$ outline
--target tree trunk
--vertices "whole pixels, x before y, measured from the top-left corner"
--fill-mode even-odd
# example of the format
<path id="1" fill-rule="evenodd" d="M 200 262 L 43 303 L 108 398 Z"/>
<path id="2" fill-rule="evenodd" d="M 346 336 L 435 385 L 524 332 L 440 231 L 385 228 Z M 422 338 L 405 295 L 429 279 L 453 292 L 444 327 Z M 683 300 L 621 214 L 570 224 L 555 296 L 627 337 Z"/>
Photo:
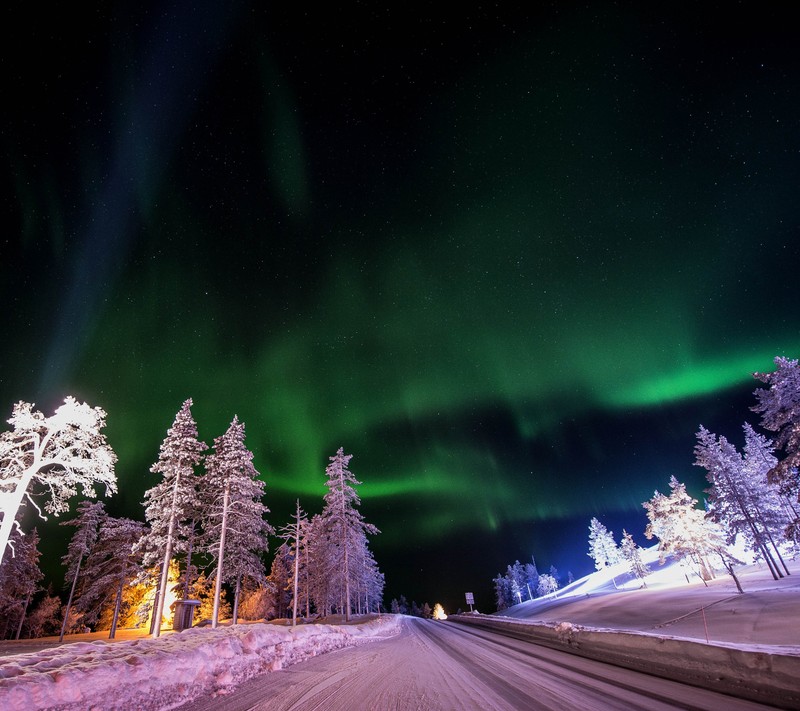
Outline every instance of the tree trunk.
<path id="1" fill-rule="evenodd" d="M 212 628 L 217 628 L 218 622 L 222 579 L 224 551 L 228 513 L 228 507 L 230 488 L 230 482 L 226 480 L 223 499 L 223 510 L 219 548 L 218 552 L 217 573 L 215 587 L 212 621 Z"/>
<path id="2" fill-rule="evenodd" d="M 65 613 L 60 633 L 59 642 L 63 642 L 63 640 L 73 598 L 82 562 L 83 554 L 79 558 L 68 599 Z"/>
<path id="3" fill-rule="evenodd" d="M 114 639 L 116 633 L 118 618 L 121 607 L 121 602 L 127 565 L 126 566 L 127 561 L 124 562 L 116 597 L 112 621 L 109 635 L 109 639 Z"/>
<path id="4" fill-rule="evenodd" d="M 15 637 L 15 640 L 19 640 L 29 604 L 31 599 L 32 593 L 28 593 L 24 604 Z"/>
<path id="5" fill-rule="evenodd" d="M 180 473 L 176 473 L 174 482 L 170 516 L 166 542 L 164 559 L 162 565 L 161 578 L 159 591 L 154 610 L 155 622 L 152 635 L 155 639 L 160 636 L 161 621 L 163 614 L 163 609 L 169 575 L 169 564 L 171 559 L 174 530 L 176 518 L 177 500 L 180 478 Z"/>
<path id="6" fill-rule="evenodd" d="M 234 599 L 233 610 L 232 614 L 233 624 L 238 624 L 238 612 L 240 595 L 241 585 L 241 580 L 242 576 L 241 573 L 237 575 L 235 589 Z"/>
<path id="7" fill-rule="evenodd" d="M 193 544 L 195 528 L 195 522 L 192 521 L 189 535 L 187 555 L 185 576 L 184 577 L 184 591 L 183 598 L 184 600 L 189 599 L 190 578 L 191 566 L 191 561 L 193 549 Z"/>

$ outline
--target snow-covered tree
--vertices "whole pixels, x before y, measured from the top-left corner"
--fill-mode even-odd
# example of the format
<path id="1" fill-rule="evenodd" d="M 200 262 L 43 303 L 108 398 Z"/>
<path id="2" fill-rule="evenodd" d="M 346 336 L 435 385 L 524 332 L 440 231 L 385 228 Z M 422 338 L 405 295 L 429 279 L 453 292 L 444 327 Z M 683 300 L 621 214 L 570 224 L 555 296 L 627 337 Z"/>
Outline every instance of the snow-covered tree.
<path id="1" fill-rule="evenodd" d="M 613 538 L 613 532 L 609 531 L 597 518 L 592 517 L 589 527 L 589 550 L 588 555 L 594 560 L 596 570 L 602 570 L 619 562 L 620 558 L 620 552 Z M 616 588 L 616 581 L 612 579 Z"/>
<path id="2" fill-rule="evenodd" d="M 36 484 L 45 498 L 44 510 L 56 516 L 68 510 L 70 498 L 76 495 L 79 489 L 88 498 L 96 498 L 95 485 L 104 485 L 106 496 L 116 492 L 117 484 L 114 469 L 116 457 L 101 431 L 105 425 L 106 414 L 101 408 L 80 404 L 73 397 L 68 397 L 52 416 L 46 417 L 29 403 L 19 402 L 14 406 L 12 417 L 8 420 L 13 429 L 0 434 L 0 512 L 2 519 L 0 526 L 0 559 L 4 559 L 4 553 L 19 510 L 26 498 L 41 512 L 33 497 L 40 492 L 30 490 L 31 484 Z"/>
<path id="3" fill-rule="evenodd" d="M 47 592 L 43 598 L 39 600 L 33 609 L 26 617 L 24 624 L 24 628 L 27 632 L 27 638 L 33 638 L 52 635 L 58 633 L 60 625 L 60 619 L 59 615 L 62 605 L 61 601 L 58 596 L 54 595 L 51 587 L 48 587 Z"/>
<path id="4" fill-rule="evenodd" d="M 447 616 L 442 605 L 437 602 L 434 606 L 432 614 L 432 618 L 436 620 L 443 620 L 447 619 Z"/>
<path id="5" fill-rule="evenodd" d="M 265 572 L 260 553 L 268 551 L 268 536 L 274 530 L 263 518 L 270 510 L 263 504 L 264 484 L 252 463 L 253 455 L 245 446 L 245 426 L 235 416 L 227 431 L 214 440 L 214 452 L 206 458 L 206 476 L 203 482 L 203 489 L 207 504 L 204 526 L 207 542 L 207 551 L 216 559 L 216 596 L 220 593 L 222 581 L 233 581 L 235 586 L 233 615 L 237 615 L 241 580 L 243 576 L 261 578 Z M 215 610 L 212 620 L 213 628 L 218 625 L 218 611 Z"/>
<path id="6" fill-rule="evenodd" d="M 144 555 L 143 565 L 148 568 L 160 558 L 161 567 L 160 580 L 155 602 L 153 637 L 159 637 L 167 587 L 169 566 L 174 552 L 187 537 L 180 527 L 192 518 L 197 508 L 197 482 L 194 468 L 200 464 L 207 445 L 197 439 L 197 427 L 191 413 L 192 398 L 184 402 L 160 447 L 158 461 L 152 465 L 150 472 L 162 475 L 162 480 L 145 494 L 145 516 L 150 528 L 149 533 L 140 543 L 138 548 Z"/>
<path id="7" fill-rule="evenodd" d="M 140 564 L 141 556 L 135 552 L 134 546 L 141 538 L 145 530 L 143 523 L 126 518 L 115 518 L 108 516 L 102 520 L 98 533 L 97 540 L 89 552 L 84 567 L 84 576 L 87 581 L 75 603 L 75 607 L 84 613 L 84 621 L 94 627 L 106 608 L 112 608 L 109 639 L 115 637 L 118 621 L 122 610 L 125 586 L 134 581 Z"/>
<path id="8" fill-rule="evenodd" d="M 289 547 L 293 560 L 293 574 L 290 582 L 292 594 L 292 626 L 296 626 L 297 614 L 299 600 L 301 559 L 303 558 L 304 528 L 309 519 L 301 508 L 299 498 L 296 503 L 296 511 L 293 517 L 293 522 L 286 526 L 282 527 L 279 534 Z"/>
<path id="9" fill-rule="evenodd" d="M 776 462 L 767 439 L 757 434 L 749 425 L 744 425 L 747 455 L 744 459 L 732 443 L 723 436 L 718 437 L 701 426 L 696 435 L 695 464 L 704 468 L 711 487 L 707 490 L 711 516 L 727 531 L 727 543 L 731 543 L 739 535 L 758 556 L 766 562 L 773 578 L 777 579 L 783 575 L 776 560 L 781 558 L 777 547 L 770 551 L 770 543 L 774 544 L 770 524 L 777 530 L 781 524 L 776 524 L 776 515 L 780 516 L 782 511 L 777 493 L 768 483 L 765 472 Z"/>
<path id="10" fill-rule="evenodd" d="M 776 447 L 784 452 L 784 457 L 771 468 L 768 475 L 771 482 L 777 484 L 782 492 L 791 494 L 795 501 L 800 502 L 800 367 L 797 359 L 791 360 L 784 357 L 775 357 L 776 370 L 771 373 L 754 373 L 754 377 L 770 387 L 759 388 L 754 393 L 758 403 L 751 409 L 761 415 L 761 426 L 770 431 L 776 433 Z M 796 516 L 787 531 L 792 540 L 800 539 L 800 516 Z"/>
<path id="11" fill-rule="evenodd" d="M 294 560 L 291 549 L 287 543 L 283 543 L 276 549 L 268 579 L 273 597 L 272 604 L 276 617 L 281 618 L 287 617 L 292 601 L 290 582 L 293 576 Z M 317 610 L 321 612 L 322 608 L 317 601 Z"/>
<path id="12" fill-rule="evenodd" d="M 341 446 L 331 458 L 326 470 L 328 492 L 324 496 L 325 505 L 319 517 L 319 525 L 322 533 L 318 545 L 325 543 L 327 550 L 325 554 L 332 565 L 328 569 L 331 576 L 329 593 L 339 597 L 338 606 L 344 613 L 345 617 L 349 622 L 353 601 L 351 591 L 353 579 L 361 577 L 364 571 L 360 571 L 355 567 L 350 568 L 354 553 L 362 542 L 361 538 L 367 534 L 375 534 L 379 532 L 375 526 L 366 522 L 356 507 L 361 503 L 354 487 L 360 483 L 347 468 L 352 455 L 345 455 Z"/>
<path id="13" fill-rule="evenodd" d="M 96 543 L 100 529 L 107 516 L 104 505 L 101 501 L 93 502 L 84 500 L 78 504 L 76 518 L 62 522 L 60 526 L 75 526 L 75 531 L 69 543 L 67 552 L 62 558 L 62 562 L 67 568 L 65 583 L 71 585 L 61 630 L 59 642 L 63 641 L 71 613 L 77 585 L 81 576 L 83 562 L 89 555 Z M 86 580 L 85 570 L 82 578 Z M 83 614 L 80 610 L 76 610 L 79 614 Z"/>
<path id="14" fill-rule="evenodd" d="M 39 582 L 44 578 L 38 563 L 41 555 L 38 549 L 39 537 L 36 528 L 24 536 L 17 530 L 12 531 L 10 542 L 14 545 L 9 546 L 5 552 L 6 559 L 0 569 L 0 639 L 14 638 L 19 639 L 29 605 L 33 596 L 39 589 Z"/>
<path id="15" fill-rule="evenodd" d="M 659 558 L 662 565 L 668 555 L 673 555 L 679 560 L 687 559 L 697 565 L 699 577 L 705 582 L 713 577 L 713 571 L 707 560 L 711 554 L 718 554 L 739 588 L 739 582 L 735 575 L 732 565 L 738 561 L 727 552 L 724 530 L 717 524 L 705 516 L 705 512 L 696 508 L 697 501 L 686 492 L 685 485 L 672 476 L 669 484 L 671 491 L 669 497 L 656 491 L 651 499 L 643 503 L 649 522 L 644 534 L 648 539 L 659 538 Z"/>
<path id="16" fill-rule="evenodd" d="M 628 563 L 630 573 L 632 574 L 642 582 L 642 586 L 646 587 L 645 579 L 650 573 L 649 569 L 642 559 L 640 547 L 634 541 L 632 535 L 623 528 L 623 537 L 620 543 L 619 551 L 622 559 Z"/>
<path id="17" fill-rule="evenodd" d="M 548 573 L 540 575 L 540 576 L 537 588 L 537 595 L 541 597 L 557 591 L 559 587 L 558 581 L 556 577 Z"/>

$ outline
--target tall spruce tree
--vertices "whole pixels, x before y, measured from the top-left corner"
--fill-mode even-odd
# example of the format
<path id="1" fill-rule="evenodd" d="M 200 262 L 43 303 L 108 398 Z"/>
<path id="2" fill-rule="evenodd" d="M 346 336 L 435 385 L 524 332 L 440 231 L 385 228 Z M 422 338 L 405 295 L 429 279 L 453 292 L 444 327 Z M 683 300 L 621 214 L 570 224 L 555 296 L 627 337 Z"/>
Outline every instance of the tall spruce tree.
<path id="1" fill-rule="evenodd" d="M 198 439 L 197 427 L 191 413 L 192 399 L 188 398 L 183 404 L 161 445 L 157 462 L 153 464 L 150 471 L 155 474 L 161 474 L 162 480 L 145 493 L 145 517 L 151 529 L 138 545 L 144 553 L 143 565 L 148 568 L 160 558 L 161 568 L 159 584 L 154 605 L 153 636 L 159 637 L 167 587 L 169 566 L 174 553 L 188 537 L 184 526 L 193 516 L 197 508 L 197 480 L 194 468 L 201 463 L 206 445 Z"/>
<path id="2" fill-rule="evenodd" d="M 353 455 L 345 455 L 341 446 L 333 457 L 329 457 L 330 462 L 326 469 L 328 491 L 324 497 L 325 504 L 320 516 L 320 525 L 325 534 L 328 545 L 328 558 L 336 564 L 331 571 L 333 583 L 340 598 L 339 607 L 344 613 L 346 620 L 349 621 L 352 607 L 352 580 L 359 577 L 364 573 L 356 568 L 355 552 L 358 546 L 362 535 L 380 533 L 374 525 L 365 522 L 364 518 L 357 508 L 361 504 L 355 488 L 360 483 L 347 467 Z"/>
<path id="3" fill-rule="evenodd" d="M 233 614 L 236 622 L 242 577 L 263 578 L 265 571 L 261 553 L 268 551 L 268 535 L 274 532 L 263 516 L 270 511 L 263 502 L 264 484 L 252 462 L 254 456 L 245 446 L 245 427 L 235 415 L 226 433 L 214 439 L 214 452 L 206 458 L 206 474 L 203 484 L 206 512 L 204 522 L 207 550 L 216 560 L 216 577 L 215 600 L 219 598 L 222 581 L 232 581 L 235 587 Z M 217 603 L 213 612 L 212 627 L 218 626 L 219 607 Z"/>

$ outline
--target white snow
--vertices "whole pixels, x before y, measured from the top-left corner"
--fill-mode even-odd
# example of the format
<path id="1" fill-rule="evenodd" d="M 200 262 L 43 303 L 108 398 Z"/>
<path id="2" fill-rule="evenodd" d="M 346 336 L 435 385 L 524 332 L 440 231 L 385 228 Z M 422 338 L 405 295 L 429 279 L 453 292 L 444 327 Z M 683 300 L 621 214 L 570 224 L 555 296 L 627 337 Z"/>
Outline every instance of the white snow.
<path id="1" fill-rule="evenodd" d="M 86 711 L 112 708 L 163 709 L 175 708 L 199 696 L 224 695 L 241 682 L 257 675 L 276 670 L 322 653 L 397 634 L 399 630 L 399 617 L 390 615 L 354 625 L 301 625 L 293 628 L 261 623 L 216 628 L 196 628 L 158 638 L 144 638 L 109 643 L 102 641 L 67 644 L 36 652 L 0 658 L 0 707 L 5 711 L 31 711 L 54 707 L 66 711 Z"/>

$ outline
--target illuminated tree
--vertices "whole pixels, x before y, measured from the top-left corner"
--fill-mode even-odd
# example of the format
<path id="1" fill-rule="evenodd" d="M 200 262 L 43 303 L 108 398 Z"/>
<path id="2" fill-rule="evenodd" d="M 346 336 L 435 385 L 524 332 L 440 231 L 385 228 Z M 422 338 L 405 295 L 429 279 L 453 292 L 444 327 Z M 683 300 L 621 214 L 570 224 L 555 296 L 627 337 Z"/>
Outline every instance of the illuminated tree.
<path id="1" fill-rule="evenodd" d="M 92 408 L 85 403 L 79 404 L 73 397 L 68 397 L 51 417 L 46 417 L 29 403 L 19 402 L 14 406 L 12 416 L 8 421 L 14 429 L 0 434 L 0 512 L 2 516 L 0 527 L 0 560 L 5 559 L 4 553 L 19 510 L 25 499 L 41 511 L 32 498 L 37 492 L 28 491 L 33 482 L 40 486 L 46 499 L 44 507 L 47 512 L 57 516 L 68 510 L 70 498 L 77 495 L 79 488 L 85 497 L 96 498 L 95 485 L 104 484 L 106 496 L 117 491 L 114 467 L 116 456 L 100 431 L 105 425 L 106 413 L 99 407 Z"/>
<path id="2" fill-rule="evenodd" d="M 438 620 L 444 620 L 448 618 L 441 604 L 437 602 L 434 606 L 432 615 L 433 619 Z"/>
<path id="3" fill-rule="evenodd" d="M 537 588 L 537 592 L 538 596 L 544 596 L 557 591 L 559 586 L 556 577 L 548 573 L 540 575 L 540 576 Z"/>
<path id="4" fill-rule="evenodd" d="M 646 587 L 645 579 L 650 573 L 649 569 L 642 559 L 640 547 L 636 544 L 630 533 L 623 529 L 623 537 L 620 543 L 619 549 L 621 558 L 628 563 L 630 573 L 643 582 L 641 586 Z"/>
<path id="5" fill-rule="evenodd" d="M 236 621 L 241 581 L 242 577 L 264 578 L 265 569 L 260 554 L 268 550 L 268 535 L 275 531 L 263 518 L 270 510 L 263 504 L 264 484 L 252 463 L 253 455 L 245 445 L 245 427 L 235 416 L 227 431 L 214 440 L 214 453 L 206 458 L 206 475 L 203 481 L 204 498 L 207 502 L 204 523 L 208 551 L 216 560 L 216 582 L 215 597 L 219 597 L 223 580 L 235 582 L 233 615 Z M 211 621 L 214 628 L 218 623 L 218 610 L 216 607 Z"/>
<path id="6" fill-rule="evenodd" d="M 667 496 L 655 491 L 653 498 L 643 503 L 649 522 L 644 534 L 648 539 L 659 538 L 659 559 L 662 565 L 670 554 L 678 560 L 689 560 L 698 567 L 698 573 L 704 583 L 714 575 L 707 558 L 712 554 L 718 555 L 736 583 L 738 590 L 742 592 L 738 579 L 733 571 L 733 563 L 740 563 L 727 551 L 724 531 L 718 524 L 706 517 L 705 512 L 694 507 L 698 502 L 686 492 L 685 485 L 672 476 L 670 480 L 671 495 Z"/>
<path id="7" fill-rule="evenodd" d="M 613 537 L 613 532 L 608 531 L 606 527 L 597 518 L 593 517 L 590 522 L 589 529 L 589 551 L 587 555 L 593 559 L 595 563 L 596 570 L 601 570 L 619 561 L 619 552 Z"/>
<path id="8" fill-rule="evenodd" d="M 91 552 L 97 541 L 99 530 L 107 516 L 103 503 L 99 502 L 82 501 L 77 507 L 77 515 L 75 519 L 62 522 L 60 526 L 72 526 L 76 529 L 69 543 L 67 552 L 62 558 L 62 564 L 67 565 L 67 572 L 65 578 L 65 583 L 71 579 L 71 585 L 61 629 L 59 641 L 63 641 L 72 609 L 73 600 L 81 574 L 81 569 L 83 561 Z M 81 611 L 76 608 L 77 613 Z M 86 576 L 84 571 L 84 581 Z"/>
<path id="9" fill-rule="evenodd" d="M 180 542 L 187 540 L 186 530 L 181 528 L 193 515 L 197 507 L 197 481 L 194 469 L 202 460 L 206 445 L 197 439 L 197 427 L 191 413 L 192 399 L 187 399 L 183 404 L 160 447 L 158 461 L 152 465 L 150 472 L 162 475 L 162 481 L 145 493 L 145 517 L 150 527 L 149 534 L 139 543 L 139 548 L 144 554 L 143 564 L 147 569 L 160 557 L 161 567 L 160 580 L 154 603 L 155 610 L 153 632 L 154 637 L 159 637 L 167 588 L 169 567 L 174 549 L 180 548 Z"/>

